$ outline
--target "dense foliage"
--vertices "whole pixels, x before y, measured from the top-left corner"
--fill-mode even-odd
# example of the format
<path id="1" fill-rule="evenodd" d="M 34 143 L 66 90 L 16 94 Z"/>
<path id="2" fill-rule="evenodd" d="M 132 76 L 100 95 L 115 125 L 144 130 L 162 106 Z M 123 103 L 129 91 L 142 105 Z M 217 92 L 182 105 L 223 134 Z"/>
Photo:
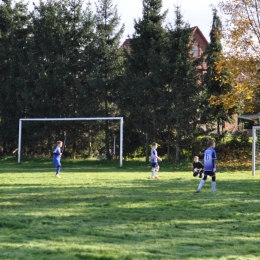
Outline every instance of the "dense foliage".
<path id="1" fill-rule="evenodd" d="M 203 57 L 207 66 L 207 71 L 203 78 L 203 84 L 206 90 L 205 103 L 206 108 L 204 111 L 203 118 L 204 116 L 206 122 L 211 121 L 210 119 L 214 119 L 217 124 L 217 131 L 218 135 L 225 133 L 225 122 L 230 121 L 232 117 L 237 111 L 236 106 L 230 107 L 228 109 L 224 108 L 223 103 L 220 103 L 219 101 L 223 95 L 231 92 L 232 88 L 232 84 L 230 84 L 230 72 L 228 68 L 224 67 L 220 70 L 217 64 L 224 60 L 223 55 L 222 39 L 223 39 L 222 27 L 222 23 L 217 13 L 217 9 L 213 9 L 213 16 L 212 27 L 210 33 L 210 42 L 207 47 L 205 52 L 203 53 Z"/>
<path id="2" fill-rule="evenodd" d="M 148 161 L 149 146 L 153 140 L 160 144 L 159 151 L 161 155 L 167 154 L 168 159 L 174 158 L 178 160 L 183 151 L 192 150 L 192 144 L 198 135 L 207 133 L 202 130 L 200 118 L 203 112 L 203 100 L 207 91 L 200 83 L 201 79 L 196 70 L 199 61 L 191 55 L 193 29 L 184 21 L 179 7 L 175 7 L 175 20 L 165 26 L 167 11 L 162 11 L 162 0 L 143 0 L 143 16 L 134 22 L 135 31 L 130 39 L 130 50 L 122 48 L 124 25 L 120 24 L 120 17 L 112 0 L 97 0 L 94 6 L 88 4 L 84 5 L 82 0 L 56 0 L 40 1 L 31 11 L 25 3 L 8 0 L 1 0 L 0 5 L 0 78 L 1 85 L 0 98 L 0 149 L 2 154 L 10 154 L 17 146 L 19 118 L 109 117 L 124 116 L 124 155 L 145 155 Z M 74 158 L 78 156 L 90 157 L 103 152 L 106 157 L 110 157 L 115 136 L 119 140 L 119 125 L 111 121 L 101 122 L 87 122 L 51 122 L 23 123 L 22 154 L 48 156 L 56 141 L 67 136 L 66 155 Z"/>
<path id="3" fill-rule="evenodd" d="M 223 67 L 228 68 L 231 73 L 228 82 L 232 84 L 232 89 L 228 92 L 223 94 L 218 100 L 219 104 L 221 102 L 226 110 L 235 106 L 239 108 L 240 112 L 246 111 L 251 113 L 260 111 L 259 104 L 260 88 L 259 90 L 260 80 L 259 73 L 260 37 L 260 33 L 259 29 L 260 25 L 260 1 L 246 0 L 220 0 L 219 7 L 221 11 L 225 16 L 225 29 L 223 35 L 223 42 L 225 46 L 225 50 L 222 61 L 218 62 L 217 66 L 221 71 Z"/>

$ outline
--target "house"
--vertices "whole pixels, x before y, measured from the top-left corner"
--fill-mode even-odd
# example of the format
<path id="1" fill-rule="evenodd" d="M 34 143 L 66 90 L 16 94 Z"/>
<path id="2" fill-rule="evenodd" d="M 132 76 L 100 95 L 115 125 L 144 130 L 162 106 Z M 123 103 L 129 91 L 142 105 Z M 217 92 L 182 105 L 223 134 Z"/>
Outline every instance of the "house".
<path id="1" fill-rule="evenodd" d="M 192 28 L 193 30 L 193 35 L 192 35 L 194 40 L 193 47 L 193 57 L 198 58 L 202 57 L 201 56 L 205 51 L 208 44 L 209 44 L 207 40 L 201 31 L 198 26 L 196 26 Z M 201 65 L 197 66 L 197 72 L 200 74 L 205 73 L 207 67 L 205 62 L 204 61 Z M 126 50 L 130 50 L 130 39 L 126 39 L 122 45 L 122 47 L 126 49 Z"/>
<path id="2" fill-rule="evenodd" d="M 224 125 L 225 131 L 230 132 L 228 133 L 233 133 L 239 130 L 239 121 L 238 116 L 239 115 L 235 114 L 232 117 L 233 121 L 232 123 L 226 122 L 224 122 Z"/>
<path id="3" fill-rule="evenodd" d="M 193 48 L 193 57 L 200 58 L 201 56 L 205 51 L 209 43 L 201 31 L 198 26 L 194 26 L 196 27 L 193 27 L 193 37 L 194 41 Z M 207 69 L 207 66 L 205 62 L 204 61 L 201 65 L 197 66 L 197 72 L 201 74 L 205 73 Z"/>
<path id="4" fill-rule="evenodd" d="M 225 130 L 228 132 L 233 133 L 237 131 L 244 131 L 248 133 L 248 136 L 252 136 L 252 127 L 258 125 L 259 125 L 260 121 L 260 119 L 259 121 L 260 115 L 258 114 L 243 114 L 239 115 L 235 114 L 237 115 L 233 115 L 233 118 L 234 122 L 230 124 L 230 123 L 225 122 Z"/>

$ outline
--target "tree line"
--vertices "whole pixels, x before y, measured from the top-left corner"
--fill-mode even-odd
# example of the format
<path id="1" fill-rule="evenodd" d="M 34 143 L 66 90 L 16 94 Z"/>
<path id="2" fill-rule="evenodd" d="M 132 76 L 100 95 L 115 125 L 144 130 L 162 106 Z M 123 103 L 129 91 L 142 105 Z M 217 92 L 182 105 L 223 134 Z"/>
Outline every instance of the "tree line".
<path id="1" fill-rule="evenodd" d="M 234 112 L 232 109 L 226 110 L 220 105 L 212 105 L 209 101 L 211 94 L 220 95 L 230 88 L 227 84 L 218 80 L 215 75 L 221 73 L 214 68 L 217 59 L 221 58 L 221 33 L 221 29 L 217 13 L 213 13 L 211 40 L 205 53 L 201 59 L 195 59 L 192 54 L 192 42 L 193 28 L 184 21 L 180 7 L 175 7 L 175 17 L 173 23 L 165 24 L 168 11 L 162 11 L 162 0 L 143 0 L 143 8 L 142 17 L 134 20 L 134 34 L 129 37 L 130 49 L 121 48 L 124 26 L 112 0 L 97 0 L 94 7 L 89 3 L 84 5 L 82 0 L 55 0 L 41 1 L 30 10 L 26 4 L 12 0 L 2 0 L 0 6 L 0 146 L 2 154 L 9 154 L 17 146 L 19 118 L 107 117 L 120 116 L 124 117 L 124 155 L 145 155 L 148 160 L 150 142 L 155 141 L 160 144 L 161 154 L 167 154 L 168 158 L 179 159 L 181 153 L 186 151 L 199 152 L 195 148 L 194 141 L 197 136 L 205 135 L 212 130 L 215 123 L 221 125 Z M 23 125 L 23 154 L 48 156 L 56 140 L 67 136 L 67 155 L 75 158 L 79 155 L 89 157 L 96 153 L 104 152 L 108 158 L 111 153 L 113 138 L 120 135 L 118 126 L 113 121 L 89 122 L 37 122 Z M 195 67 L 206 61 L 208 67 L 207 74 L 198 74 Z M 223 75 L 228 74 L 223 70 Z"/>

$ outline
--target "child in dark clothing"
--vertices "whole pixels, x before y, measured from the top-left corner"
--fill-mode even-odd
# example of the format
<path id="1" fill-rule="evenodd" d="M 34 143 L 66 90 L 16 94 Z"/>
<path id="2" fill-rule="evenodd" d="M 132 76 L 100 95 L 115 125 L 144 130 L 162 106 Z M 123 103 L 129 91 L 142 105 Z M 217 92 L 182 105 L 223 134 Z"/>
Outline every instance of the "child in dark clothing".
<path id="1" fill-rule="evenodd" d="M 204 165 L 199 161 L 199 157 L 198 156 L 194 156 L 193 169 L 193 176 L 195 177 L 199 175 L 199 178 L 202 178 L 203 177 Z"/>

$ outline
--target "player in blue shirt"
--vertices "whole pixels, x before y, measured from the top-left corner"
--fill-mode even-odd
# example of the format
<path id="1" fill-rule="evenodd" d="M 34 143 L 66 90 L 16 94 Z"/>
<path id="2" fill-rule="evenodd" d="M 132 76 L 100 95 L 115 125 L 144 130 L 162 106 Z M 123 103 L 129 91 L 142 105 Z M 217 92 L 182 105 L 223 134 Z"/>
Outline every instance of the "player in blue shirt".
<path id="1" fill-rule="evenodd" d="M 158 175 L 159 167 L 158 160 L 161 161 L 163 160 L 157 155 L 157 150 L 156 150 L 158 146 L 158 145 L 155 141 L 153 144 L 152 142 L 151 157 L 151 162 L 152 166 L 151 175 L 152 180 L 153 178 L 159 178 Z M 155 172 L 157 172 L 156 175 L 156 177 L 154 175 Z"/>
<path id="2" fill-rule="evenodd" d="M 57 145 L 55 149 L 53 151 L 53 163 L 56 168 L 56 172 L 55 177 L 56 177 L 60 178 L 60 174 L 61 162 L 60 163 L 61 155 L 62 155 L 61 148 L 63 144 L 63 142 L 61 141 L 57 141 Z"/>
<path id="3" fill-rule="evenodd" d="M 208 176 L 212 177 L 211 188 L 212 186 L 212 192 L 215 192 L 216 190 L 216 160 L 217 158 L 215 149 L 214 151 L 215 146 L 215 142 L 211 140 L 209 140 L 208 143 L 208 148 L 205 150 L 204 155 L 204 177 L 200 182 L 196 192 L 199 193 L 205 182 Z"/>

